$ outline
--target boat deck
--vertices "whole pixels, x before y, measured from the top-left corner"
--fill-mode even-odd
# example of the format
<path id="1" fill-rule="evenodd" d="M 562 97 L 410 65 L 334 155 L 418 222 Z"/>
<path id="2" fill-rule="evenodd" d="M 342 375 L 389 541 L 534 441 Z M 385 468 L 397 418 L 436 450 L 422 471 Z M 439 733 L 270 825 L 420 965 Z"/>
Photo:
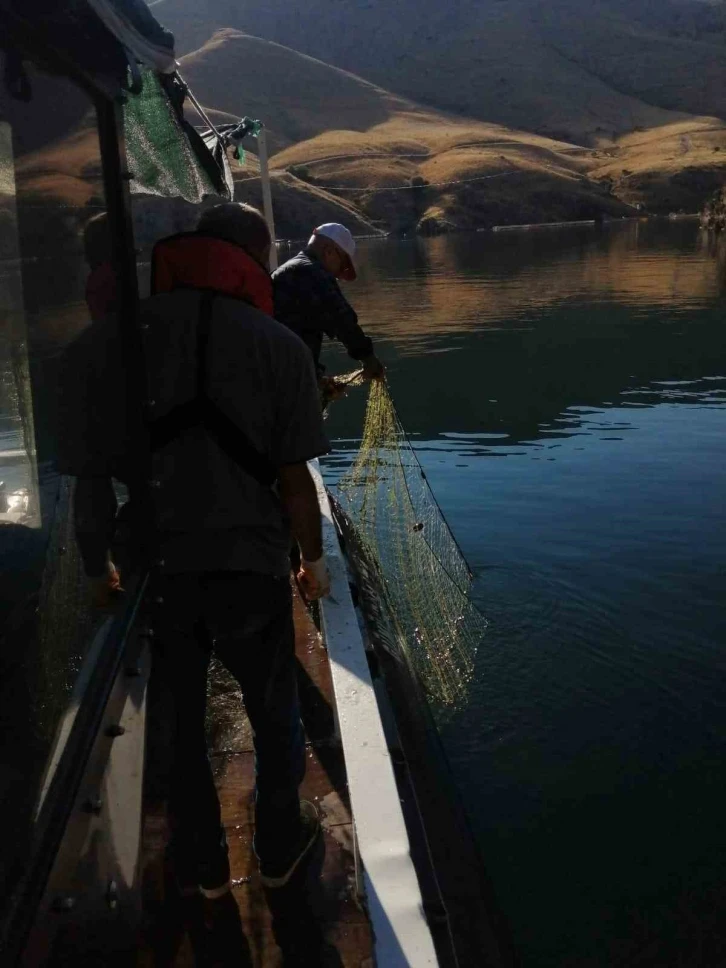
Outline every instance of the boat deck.
<path id="1" fill-rule="evenodd" d="M 203 965 L 272 968 L 285 964 L 355 968 L 372 968 L 372 933 L 364 906 L 360 903 L 353 843 L 354 835 L 342 748 L 336 734 L 333 688 L 327 652 L 307 610 L 296 591 L 294 607 L 301 707 L 307 742 L 307 773 L 300 794 L 318 805 L 323 823 L 323 836 L 309 865 L 284 888 L 266 892 L 260 882 L 252 849 L 254 768 L 250 730 L 233 683 L 220 668 L 211 670 L 208 725 L 211 756 L 230 850 L 233 885 L 232 894 L 214 902 L 179 896 L 165 868 L 164 854 L 168 836 L 163 779 L 163 690 L 160 683 L 152 683 L 143 847 L 143 936 L 137 964 L 141 967 Z"/>

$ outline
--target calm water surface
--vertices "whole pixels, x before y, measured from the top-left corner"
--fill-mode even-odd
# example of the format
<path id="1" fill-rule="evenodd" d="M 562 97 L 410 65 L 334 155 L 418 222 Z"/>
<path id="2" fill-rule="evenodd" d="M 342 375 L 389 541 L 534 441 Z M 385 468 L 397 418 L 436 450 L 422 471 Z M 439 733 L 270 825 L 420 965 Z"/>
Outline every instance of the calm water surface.
<path id="1" fill-rule="evenodd" d="M 486 862 L 525 966 L 716 966 L 726 964 L 726 861 L 724 763 L 726 748 L 726 507 L 726 252 L 691 223 L 630 223 L 614 226 L 364 245 L 362 278 L 349 292 L 388 366 L 392 393 L 440 503 L 476 574 L 474 595 L 492 627 L 479 653 L 470 704 L 440 728 Z M 336 446 L 325 471 L 332 482 L 354 454 L 363 414 L 362 395 L 337 405 L 327 426 Z M 350 368 L 343 354 L 328 351 L 331 372 Z"/>

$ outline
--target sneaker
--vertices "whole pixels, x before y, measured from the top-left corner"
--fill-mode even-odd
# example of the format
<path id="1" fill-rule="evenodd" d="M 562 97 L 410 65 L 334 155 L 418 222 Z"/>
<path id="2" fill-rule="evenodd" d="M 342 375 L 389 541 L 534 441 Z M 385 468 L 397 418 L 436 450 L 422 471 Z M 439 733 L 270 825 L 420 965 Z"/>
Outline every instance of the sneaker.
<path id="1" fill-rule="evenodd" d="M 228 894 L 231 889 L 230 870 L 226 840 L 222 835 L 219 846 L 205 853 L 204 862 L 196 862 L 188 851 L 180 851 L 172 844 L 167 850 L 167 866 L 171 874 L 178 895 L 185 898 L 201 895 L 209 900 L 215 900 Z"/>
<path id="2" fill-rule="evenodd" d="M 228 878 L 225 882 L 217 886 L 204 886 L 200 884 L 198 889 L 202 896 L 208 900 L 216 900 L 229 894 L 231 890 L 231 882 Z"/>
<path id="3" fill-rule="evenodd" d="M 260 875 L 263 886 L 270 888 L 279 888 L 286 885 L 318 839 L 321 829 L 320 821 L 317 810 L 313 803 L 301 799 L 300 806 L 300 833 L 297 841 L 293 848 L 284 855 L 259 858 Z"/>
<path id="4" fill-rule="evenodd" d="M 199 891 L 207 900 L 215 900 L 224 896 L 231 891 L 230 868 L 228 854 L 228 846 L 223 833 L 219 847 L 206 854 L 204 861 L 197 864 L 197 870 Z"/>

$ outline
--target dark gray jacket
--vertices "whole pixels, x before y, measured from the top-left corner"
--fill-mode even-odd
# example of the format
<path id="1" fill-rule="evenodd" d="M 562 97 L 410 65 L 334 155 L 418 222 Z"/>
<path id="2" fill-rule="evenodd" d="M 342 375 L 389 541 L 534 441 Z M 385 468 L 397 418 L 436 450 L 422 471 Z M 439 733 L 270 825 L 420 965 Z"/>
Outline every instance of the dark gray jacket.
<path id="1" fill-rule="evenodd" d="M 290 530 L 286 515 L 274 487 L 264 486 L 238 466 L 200 426 L 193 426 L 153 455 L 152 489 L 162 557 L 171 572 L 233 570 L 283 575 L 289 571 Z M 207 367 L 207 391 L 219 408 L 242 430 L 255 448 L 275 466 L 300 463 L 328 451 L 313 366 L 303 343 L 276 321 L 242 300 L 219 295 L 214 304 Z M 125 389 L 117 325 L 113 317 L 91 325 L 66 353 L 60 404 L 61 440 L 60 471 L 80 478 L 124 478 L 124 456 L 128 449 L 124 399 Z M 146 337 L 147 379 L 156 420 L 197 394 L 196 345 L 201 293 L 181 289 L 149 298 L 141 307 Z M 89 521 L 89 532 L 108 534 L 107 522 Z"/>
<path id="2" fill-rule="evenodd" d="M 273 273 L 275 318 L 297 334 L 309 347 L 318 370 L 322 369 L 319 362 L 324 334 L 342 342 L 352 359 L 361 360 L 373 353 L 373 345 L 359 325 L 357 315 L 344 296 L 336 280 L 309 251 L 301 251 Z"/>

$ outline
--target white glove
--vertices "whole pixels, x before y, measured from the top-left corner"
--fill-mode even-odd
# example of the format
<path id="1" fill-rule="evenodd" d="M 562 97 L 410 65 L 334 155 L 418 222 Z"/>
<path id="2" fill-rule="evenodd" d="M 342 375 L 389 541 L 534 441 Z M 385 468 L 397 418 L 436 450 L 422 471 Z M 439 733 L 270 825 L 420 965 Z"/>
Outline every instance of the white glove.
<path id="1" fill-rule="evenodd" d="M 330 580 L 325 557 L 323 554 L 318 560 L 308 561 L 303 558 L 298 576 L 299 583 L 305 597 L 309 601 L 316 600 L 330 594 Z"/>

